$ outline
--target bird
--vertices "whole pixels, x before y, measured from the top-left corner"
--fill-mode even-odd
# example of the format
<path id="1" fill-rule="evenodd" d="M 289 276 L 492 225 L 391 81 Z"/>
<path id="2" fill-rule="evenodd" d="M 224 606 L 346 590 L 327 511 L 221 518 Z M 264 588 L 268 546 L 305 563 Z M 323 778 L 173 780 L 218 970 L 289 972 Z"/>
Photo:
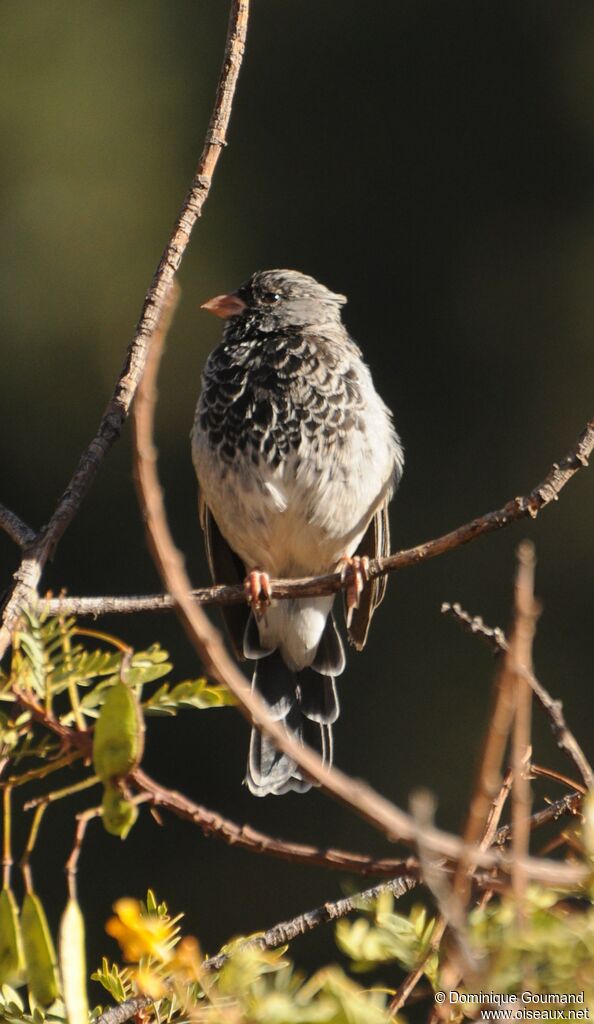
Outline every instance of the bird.
<path id="1" fill-rule="evenodd" d="M 192 458 L 198 481 L 200 518 L 210 572 L 214 583 L 245 583 L 246 603 L 221 609 L 236 658 L 254 662 L 252 686 L 266 702 L 270 716 L 301 742 L 316 747 L 327 765 L 333 760 L 333 726 L 340 712 L 335 680 L 345 669 L 345 649 L 334 618 L 335 594 L 271 601 L 270 578 L 300 578 L 340 571 L 344 575 L 347 637 L 357 650 L 365 645 L 372 615 L 385 594 L 386 576 L 367 580 L 368 559 L 389 554 L 388 504 L 403 474 L 404 453 L 389 410 L 376 391 L 361 352 L 341 320 L 346 299 L 304 273 L 287 269 L 259 270 L 235 290 L 208 300 L 200 307 L 225 320 L 222 340 L 206 360 L 191 436 Z M 252 728 L 245 782 L 255 797 L 307 791 L 312 785 L 292 758 L 281 752 L 267 736 Z"/>

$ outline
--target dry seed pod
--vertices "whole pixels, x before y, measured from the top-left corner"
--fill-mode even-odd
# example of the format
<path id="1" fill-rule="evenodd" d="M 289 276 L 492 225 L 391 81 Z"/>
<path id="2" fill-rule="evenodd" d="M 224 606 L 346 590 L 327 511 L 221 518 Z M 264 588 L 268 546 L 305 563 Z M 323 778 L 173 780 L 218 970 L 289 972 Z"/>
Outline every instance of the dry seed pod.
<path id="1" fill-rule="evenodd" d="M 102 805 L 103 813 L 102 819 L 105 828 L 108 833 L 125 839 L 136 821 L 138 816 L 138 808 L 115 787 L 108 783 L 105 788 Z"/>
<path id="2" fill-rule="evenodd" d="M 68 902 L 61 920 L 59 939 L 60 970 L 62 981 L 64 1003 L 66 1007 L 68 1024 L 88 1024 L 88 1005 L 86 983 L 86 967 L 84 919 L 77 901 L 71 897 Z"/>
<path id="3" fill-rule="evenodd" d="M 17 905 L 12 890 L 4 887 L 0 892 L 0 985 L 5 984 L 16 987 L 23 983 L 25 971 L 24 957 L 22 943 L 22 938 Z"/>
<path id="4" fill-rule="evenodd" d="M 56 955 L 46 918 L 41 902 L 36 894 L 29 892 L 25 895 L 21 917 L 22 935 L 29 991 L 37 1003 L 45 1007 L 54 1002 L 58 995 L 58 983 Z"/>
<path id="5" fill-rule="evenodd" d="M 142 754 L 144 742 L 144 725 L 141 711 L 133 691 L 124 682 L 117 682 L 109 690 L 95 728 L 93 747 L 93 761 L 96 774 L 105 782 L 115 777 L 124 776 L 138 765 Z"/>

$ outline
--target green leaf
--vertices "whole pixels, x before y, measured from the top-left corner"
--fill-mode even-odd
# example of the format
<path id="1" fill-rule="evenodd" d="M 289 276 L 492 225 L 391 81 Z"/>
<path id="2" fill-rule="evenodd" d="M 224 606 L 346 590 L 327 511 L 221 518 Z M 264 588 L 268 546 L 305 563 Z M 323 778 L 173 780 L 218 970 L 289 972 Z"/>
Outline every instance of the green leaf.
<path id="1" fill-rule="evenodd" d="M 105 788 L 102 805 L 103 813 L 102 818 L 105 829 L 109 834 L 119 836 L 122 840 L 126 838 L 138 818 L 138 808 L 115 787 L 108 783 Z"/>
<path id="2" fill-rule="evenodd" d="M 0 984 L 19 985 L 23 983 L 25 966 L 21 930 L 17 905 L 12 891 L 8 888 L 3 888 L 0 894 Z"/>
<path id="3" fill-rule="evenodd" d="M 127 774 L 140 762 L 144 744 L 144 725 L 141 711 L 135 696 L 129 686 L 122 682 L 118 682 L 111 687 L 106 697 L 94 732 L 93 751 L 93 761 L 96 774 L 104 781 Z"/>
<path id="4" fill-rule="evenodd" d="M 114 999 L 118 1002 L 122 1002 L 131 996 L 133 989 L 129 970 L 120 968 L 115 964 L 110 965 L 108 959 L 104 957 L 100 968 L 91 975 L 91 979 L 99 982 Z"/>
<path id="5" fill-rule="evenodd" d="M 30 892 L 25 895 L 21 917 L 22 934 L 29 989 L 37 1003 L 43 1006 L 49 1006 L 58 997 L 58 981 L 56 955 L 43 907 L 37 894 Z"/>
<path id="6" fill-rule="evenodd" d="M 230 706 L 236 703 L 232 694 L 224 686 L 211 684 L 204 678 L 183 681 L 170 688 L 168 683 L 161 687 L 145 702 L 144 707 L 148 714 L 175 714 L 181 707 L 191 707 L 202 709 L 217 707 Z"/>

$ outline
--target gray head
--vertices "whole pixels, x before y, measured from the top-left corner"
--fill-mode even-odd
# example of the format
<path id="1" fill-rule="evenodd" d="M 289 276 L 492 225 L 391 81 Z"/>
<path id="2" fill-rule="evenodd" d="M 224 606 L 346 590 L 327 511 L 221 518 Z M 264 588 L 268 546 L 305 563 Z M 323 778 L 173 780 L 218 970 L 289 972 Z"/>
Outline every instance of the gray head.
<path id="1" fill-rule="evenodd" d="M 272 330 L 288 326 L 318 326 L 327 322 L 340 323 L 340 309 L 347 301 L 345 296 L 334 293 L 311 277 L 294 270 L 278 269 L 256 272 L 234 292 L 216 297 L 201 306 L 223 318 L 246 319 L 256 318 L 264 330 Z"/>

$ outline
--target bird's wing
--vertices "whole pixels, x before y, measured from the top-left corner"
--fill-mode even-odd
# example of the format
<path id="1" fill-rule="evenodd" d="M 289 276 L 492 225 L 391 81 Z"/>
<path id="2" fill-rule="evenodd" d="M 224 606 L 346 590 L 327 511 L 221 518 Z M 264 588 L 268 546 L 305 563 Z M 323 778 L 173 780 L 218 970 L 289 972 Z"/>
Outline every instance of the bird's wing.
<path id="1" fill-rule="evenodd" d="M 351 623 L 348 633 L 350 642 L 360 651 L 365 645 L 372 616 L 375 610 L 381 602 L 385 594 L 388 576 L 384 575 L 373 580 L 365 586 L 360 598 L 359 608 L 353 609 Z M 355 554 L 359 556 L 366 556 L 371 559 L 387 556 L 390 552 L 390 537 L 388 513 L 388 503 L 386 500 L 375 513 Z"/>
<path id="2" fill-rule="evenodd" d="M 246 576 L 245 568 L 241 560 L 230 547 L 220 531 L 212 512 L 200 495 L 199 502 L 200 521 L 204 532 L 206 555 L 213 582 L 217 584 L 241 584 Z M 221 606 L 221 611 L 235 655 L 239 660 L 244 660 L 244 636 L 250 612 L 248 606 L 240 604 L 236 605 Z"/>

